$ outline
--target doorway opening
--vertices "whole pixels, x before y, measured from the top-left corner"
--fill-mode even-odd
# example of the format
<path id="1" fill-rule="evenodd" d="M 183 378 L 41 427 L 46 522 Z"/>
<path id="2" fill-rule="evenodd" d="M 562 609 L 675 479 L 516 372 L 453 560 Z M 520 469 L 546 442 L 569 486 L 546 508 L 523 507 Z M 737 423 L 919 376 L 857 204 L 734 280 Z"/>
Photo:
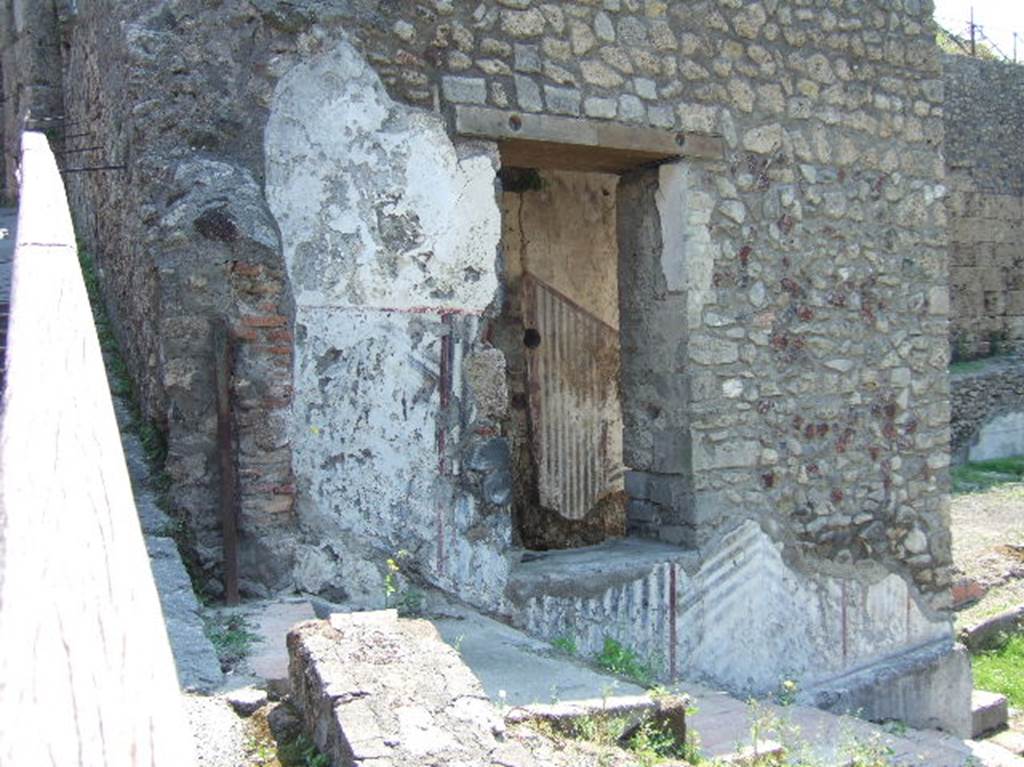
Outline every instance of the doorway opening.
<path id="1" fill-rule="evenodd" d="M 514 512 L 522 545 L 533 550 L 587 546 L 627 534 L 622 398 L 620 385 L 621 355 L 616 196 L 619 177 L 609 173 L 511 168 L 502 171 L 502 251 L 504 256 L 506 300 L 496 340 L 506 354 L 512 408 L 506 429 L 513 451 L 513 471 L 516 481 Z"/>

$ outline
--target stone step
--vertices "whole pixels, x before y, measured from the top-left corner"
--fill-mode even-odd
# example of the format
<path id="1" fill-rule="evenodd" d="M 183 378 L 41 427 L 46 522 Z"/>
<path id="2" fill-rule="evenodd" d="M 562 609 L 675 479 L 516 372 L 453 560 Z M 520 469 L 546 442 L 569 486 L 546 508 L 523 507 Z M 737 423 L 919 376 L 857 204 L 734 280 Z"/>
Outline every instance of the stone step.
<path id="1" fill-rule="evenodd" d="M 992 743 L 1018 756 L 1024 755 L 1024 733 L 1009 730 L 1005 730 L 988 738 L 988 742 Z"/>
<path id="2" fill-rule="evenodd" d="M 972 729 L 973 737 L 977 738 L 1005 727 L 1008 720 L 1008 703 L 1006 697 L 1002 694 L 979 690 L 973 690 L 971 698 L 972 716 Z"/>

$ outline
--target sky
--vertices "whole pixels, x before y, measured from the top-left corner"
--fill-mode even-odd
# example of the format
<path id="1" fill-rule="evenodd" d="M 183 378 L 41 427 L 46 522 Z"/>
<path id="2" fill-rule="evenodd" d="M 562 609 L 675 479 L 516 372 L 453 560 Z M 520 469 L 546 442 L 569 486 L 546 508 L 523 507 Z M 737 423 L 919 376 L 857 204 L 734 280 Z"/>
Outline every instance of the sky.
<path id="1" fill-rule="evenodd" d="M 966 37 L 972 7 L 973 5 L 975 24 L 981 26 L 985 36 L 991 39 L 1007 57 L 1013 57 L 1013 33 L 1018 32 L 1017 49 L 1018 61 L 1024 61 L 1024 0 L 935 0 L 935 18 L 945 28 Z"/>

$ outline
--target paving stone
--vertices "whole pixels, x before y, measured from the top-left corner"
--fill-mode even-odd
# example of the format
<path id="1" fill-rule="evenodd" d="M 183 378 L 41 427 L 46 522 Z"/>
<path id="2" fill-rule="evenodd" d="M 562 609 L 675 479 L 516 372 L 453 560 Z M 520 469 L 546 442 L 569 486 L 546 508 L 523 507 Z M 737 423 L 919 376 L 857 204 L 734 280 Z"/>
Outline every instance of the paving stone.
<path id="1" fill-rule="evenodd" d="M 266 691 L 255 687 L 243 687 L 226 693 L 225 697 L 234 710 L 241 716 L 249 716 L 264 706 L 269 700 L 268 695 Z"/>
<path id="2" fill-rule="evenodd" d="M 253 644 L 252 651 L 247 660 L 247 664 L 252 673 L 268 681 L 279 681 L 288 679 L 288 655 L 286 639 L 289 630 L 296 624 L 316 617 L 312 604 L 306 600 L 294 602 L 276 602 L 268 604 L 252 615 L 253 631 L 261 640 Z"/>

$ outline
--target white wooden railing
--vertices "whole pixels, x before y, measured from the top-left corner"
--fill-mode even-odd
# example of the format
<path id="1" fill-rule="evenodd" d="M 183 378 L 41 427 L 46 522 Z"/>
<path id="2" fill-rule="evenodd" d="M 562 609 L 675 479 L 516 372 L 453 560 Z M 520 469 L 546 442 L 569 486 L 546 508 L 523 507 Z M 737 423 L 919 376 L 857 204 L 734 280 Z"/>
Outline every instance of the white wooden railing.
<path id="1" fill-rule="evenodd" d="M 193 751 L 159 602 L 138 520 L 95 329 L 77 257 L 75 240 L 61 177 L 44 135 L 27 131 L 22 142 L 20 203 L 7 346 L 7 370 L 0 429 L 0 766 L 9 767 L 52 765 L 194 765 Z"/>

